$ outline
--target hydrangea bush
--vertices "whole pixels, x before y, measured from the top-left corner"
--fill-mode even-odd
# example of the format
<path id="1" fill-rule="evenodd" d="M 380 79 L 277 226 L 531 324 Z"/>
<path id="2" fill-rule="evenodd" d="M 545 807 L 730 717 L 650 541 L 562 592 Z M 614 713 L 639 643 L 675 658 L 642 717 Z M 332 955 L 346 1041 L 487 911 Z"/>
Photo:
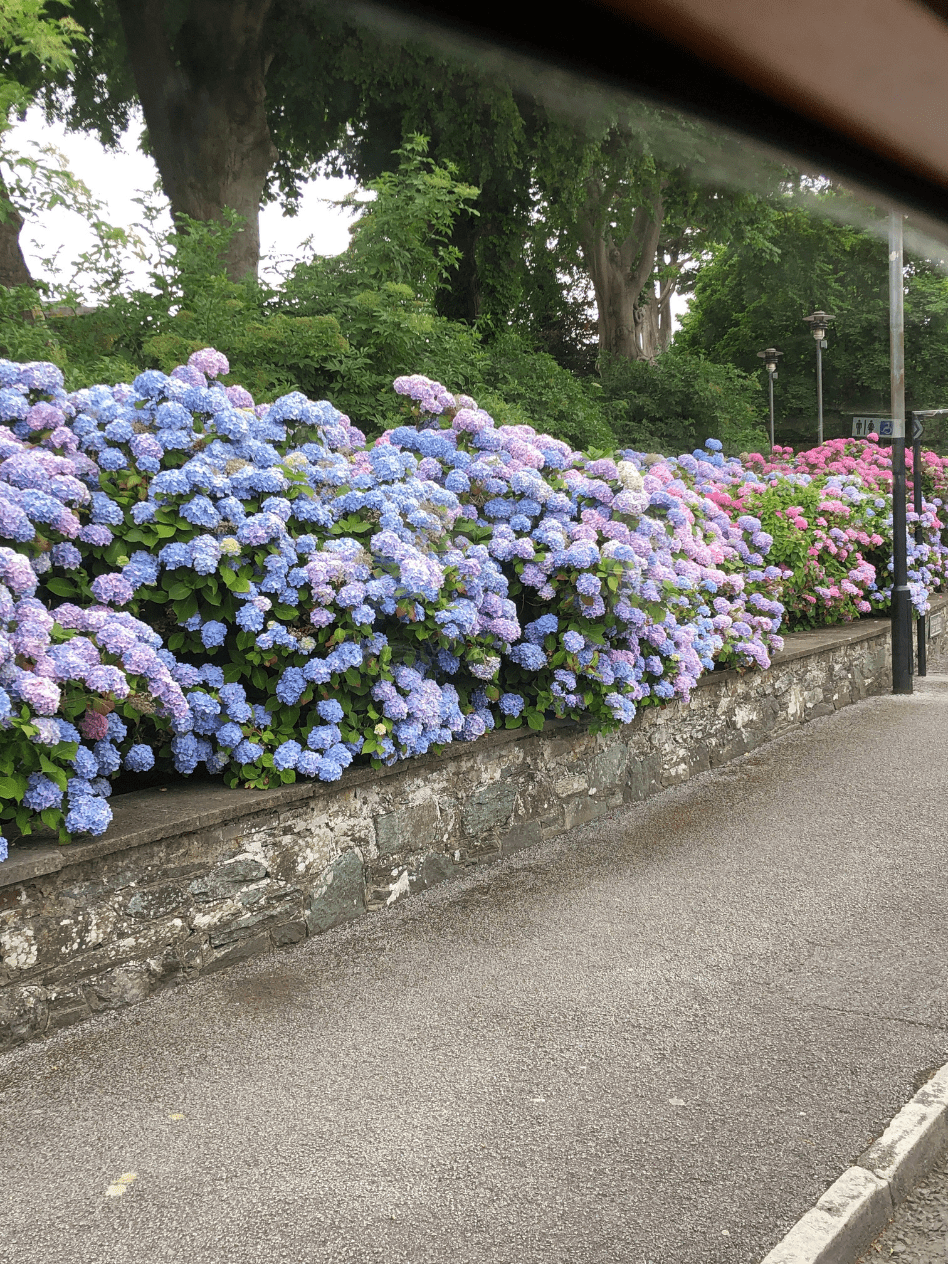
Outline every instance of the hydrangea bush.
<path id="1" fill-rule="evenodd" d="M 830 470 L 784 453 L 726 460 L 717 441 L 677 459 L 629 451 L 595 459 L 527 426 L 499 426 L 473 401 L 421 376 L 396 379 L 406 422 L 372 443 L 332 406 L 294 393 L 258 407 L 246 389 L 217 382 L 229 367 L 221 354 L 205 348 L 169 375 L 149 370 L 128 384 L 66 392 L 53 365 L 0 363 L 0 820 L 27 834 L 36 818 L 66 840 L 79 832 L 102 833 L 112 816 L 107 799 L 116 774 L 166 770 L 222 774 L 228 784 L 264 787 L 304 776 L 333 781 L 355 759 L 386 765 L 503 726 L 541 728 L 548 717 L 583 718 L 600 730 L 631 721 L 638 708 L 688 698 L 700 674 L 720 665 L 767 668 L 787 609 L 799 620 L 855 617 L 887 599 L 875 576 L 892 540 L 881 469 L 858 453 L 853 469 Z M 943 581 L 945 557 L 936 496 L 922 514 L 927 542 L 912 552 L 917 602 Z"/>

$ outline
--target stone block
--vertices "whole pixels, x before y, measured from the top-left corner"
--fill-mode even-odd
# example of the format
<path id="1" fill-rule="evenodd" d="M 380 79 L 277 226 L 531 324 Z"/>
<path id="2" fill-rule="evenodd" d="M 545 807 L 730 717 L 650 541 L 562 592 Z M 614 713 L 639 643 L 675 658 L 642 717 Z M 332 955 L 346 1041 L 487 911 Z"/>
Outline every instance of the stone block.
<path id="1" fill-rule="evenodd" d="M 876 1176 L 860 1168 L 853 1167 L 846 1170 L 765 1258 L 760 1264 L 831 1264 L 835 1261 L 846 1261 L 858 1259 L 885 1226 L 893 1211 L 892 1197 L 887 1185 Z"/>
<path id="2" fill-rule="evenodd" d="M 138 890 L 126 903 L 125 910 L 128 916 L 137 920 L 155 920 L 179 911 L 189 902 L 189 897 L 182 888 L 174 884 L 162 884 L 158 886 Z"/>
<path id="3" fill-rule="evenodd" d="M 609 810 L 606 801 L 588 795 L 576 797 L 565 805 L 565 829 L 571 829 L 594 820 L 603 815 Z"/>
<path id="4" fill-rule="evenodd" d="M 48 1024 L 46 1030 L 50 1032 L 73 1024 L 91 1016 L 93 1011 L 79 987 L 64 991 L 55 995 L 50 994 Z"/>
<path id="5" fill-rule="evenodd" d="M 37 1036 L 46 1031 L 49 1020 L 48 990 L 40 986 L 24 986 L 8 989 L 0 997 L 0 1048 L 6 1048 Z"/>
<path id="6" fill-rule="evenodd" d="M 286 910 L 281 904 L 275 907 L 267 906 L 241 915 L 218 925 L 209 931 L 209 944 L 214 949 L 251 935 L 268 924 L 286 920 Z"/>
<path id="7" fill-rule="evenodd" d="M 199 933 L 194 933 L 186 939 L 178 946 L 177 955 L 183 970 L 190 974 L 199 973 L 203 968 L 207 949 L 205 937 Z"/>
<path id="8" fill-rule="evenodd" d="M 599 792 L 610 790 L 624 782 L 629 758 L 628 748 L 622 742 L 615 742 L 612 746 L 601 752 L 592 760 L 589 775 L 589 787 Z"/>
<path id="9" fill-rule="evenodd" d="M 215 872 L 215 876 L 224 881 L 235 883 L 257 881 L 267 876 L 267 869 L 264 863 L 251 857 L 239 857 L 219 867 Z"/>
<path id="10" fill-rule="evenodd" d="M 101 975 L 88 979 L 83 985 L 83 994 L 91 1009 L 95 1011 L 120 1007 L 136 1003 L 146 997 L 154 988 L 147 967 L 129 965 L 107 971 Z"/>
<path id="11" fill-rule="evenodd" d="M 220 866 L 212 871 L 205 877 L 196 879 L 188 885 L 188 891 L 197 903 L 206 903 L 234 898 L 239 887 L 243 884 L 258 881 L 267 875 L 266 866 L 259 861 L 244 857 Z"/>
<path id="12" fill-rule="evenodd" d="M 638 759 L 634 754 L 629 761 L 626 784 L 627 789 L 625 797 L 627 802 L 637 802 L 649 797 L 661 790 L 662 758 L 656 751 Z"/>
<path id="13" fill-rule="evenodd" d="M 470 836 L 476 837 L 491 830 L 504 825 L 508 822 L 517 802 L 520 788 L 518 781 L 498 781 L 482 788 L 469 798 L 462 811 L 462 821 L 464 832 Z"/>
<path id="14" fill-rule="evenodd" d="M 460 875 L 464 872 L 464 867 L 456 864 L 451 857 L 442 853 L 431 852 L 424 856 L 420 865 L 416 871 L 409 876 L 409 892 L 413 894 L 427 889 L 444 881 Z"/>
<path id="15" fill-rule="evenodd" d="M 310 897 L 304 913 L 304 918 L 309 935 L 319 934 L 333 927 L 361 916 L 365 911 L 365 882 L 362 858 L 356 851 L 347 851 L 337 858 L 324 872 L 317 887 Z"/>
<path id="16" fill-rule="evenodd" d="M 271 946 L 270 934 L 264 932 L 240 940 L 206 956 L 203 968 L 203 973 L 209 973 L 226 967 L 236 962 L 245 960 L 270 950 Z"/>
<path id="17" fill-rule="evenodd" d="M 380 857 L 392 856 L 405 851 L 416 851 L 432 845 L 440 840 L 442 825 L 438 804 L 435 800 L 431 799 L 375 817 L 376 846 Z"/>
<path id="18" fill-rule="evenodd" d="M 833 714 L 835 709 L 832 703 L 824 701 L 807 708 L 806 719 L 810 720 L 824 716 Z"/>
<path id="19" fill-rule="evenodd" d="M 270 937 L 274 945 L 278 947 L 294 944 L 302 941 L 307 935 L 306 921 L 294 919 L 277 925 L 270 928 Z"/>
<path id="20" fill-rule="evenodd" d="M 579 794 L 586 794 L 588 787 L 588 780 L 586 774 L 573 772 L 556 778 L 553 783 L 553 789 L 555 794 L 559 799 L 563 800 Z"/>
<path id="21" fill-rule="evenodd" d="M 542 842 L 544 835 L 543 820 L 537 819 L 524 821 L 516 820 L 507 834 L 502 837 L 500 841 L 501 851 L 504 856 L 510 855 Z M 558 815 L 556 819 L 557 825 L 562 828 L 562 816 Z"/>

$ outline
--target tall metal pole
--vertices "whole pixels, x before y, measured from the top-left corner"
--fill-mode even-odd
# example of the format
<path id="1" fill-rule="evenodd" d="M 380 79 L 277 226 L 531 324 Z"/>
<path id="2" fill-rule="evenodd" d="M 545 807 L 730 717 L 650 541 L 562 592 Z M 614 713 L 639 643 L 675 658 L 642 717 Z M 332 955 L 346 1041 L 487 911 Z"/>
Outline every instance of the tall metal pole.
<path id="1" fill-rule="evenodd" d="M 914 534 L 916 545 L 923 544 L 923 528 L 920 520 L 923 506 L 921 469 L 921 425 L 915 421 L 913 416 L 913 506 L 917 517 Z M 919 676 L 927 676 L 926 615 L 916 616 L 917 672 Z"/>
<path id="2" fill-rule="evenodd" d="M 822 381 L 822 339 L 816 341 L 817 371 L 817 391 L 818 413 L 818 445 L 822 445 L 823 441 L 823 404 Z"/>
<path id="3" fill-rule="evenodd" d="M 903 251 L 901 214 L 892 211 L 889 220 L 889 289 L 893 499 L 893 586 L 891 606 L 892 630 L 892 663 L 893 693 L 908 694 L 913 692 L 912 669 L 911 605 L 907 576 L 905 431 L 904 374 Z"/>
<path id="4" fill-rule="evenodd" d="M 773 371 L 768 371 L 769 389 L 769 424 L 770 446 L 771 453 L 773 452 L 775 440 L 774 390 L 774 375 Z"/>

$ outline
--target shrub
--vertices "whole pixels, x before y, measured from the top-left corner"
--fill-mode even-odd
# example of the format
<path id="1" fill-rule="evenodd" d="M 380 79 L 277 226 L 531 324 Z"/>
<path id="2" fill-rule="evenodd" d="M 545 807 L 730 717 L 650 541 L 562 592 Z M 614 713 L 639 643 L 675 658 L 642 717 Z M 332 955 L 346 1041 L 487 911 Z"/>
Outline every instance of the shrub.
<path id="1" fill-rule="evenodd" d="M 169 375 L 149 369 L 129 384 L 66 391 L 53 364 L 0 362 L 0 818 L 27 834 L 35 818 L 67 838 L 108 827 L 110 783 L 118 773 L 170 768 L 186 776 L 201 767 L 234 785 L 265 786 L 305 776 L 334 781 L 355 758 L 379 766 L 476 737 L 497 726 L 542 728 L 547 717 L 585 718 L 595 730 L 630 722 L 638 708 L 688 698 L 701 672 L 724 666 L 767 668 L 787 608 L 796 624 L 855 617 L 888 599 L 876 576 L 892 527 L 884 495 L 885 458 L 874 444 L 789 455 L 725 457 L 719 439 L 678 458 L 627 451 L 589 456 L 525 424 L 499 425 L 476 402 L 418 374 L 395 380 L 403 422 L 370 443 L 337 408 L 295 392 L 259 406 L 242 386 L 221 384 L 230 367 L 221 352 L 202 348 Z M 946 576 L 940 496 L 933 496 L 920 517 L 926 540 L 911 547 L 913 597 L 919 610 Z M 943 492 L 948 463 L 928 454 L 925 478 Z"/>
<path id="2" fill-rule="evenodd" d="M 756 449 L 767 441 L 763 426 L 764 415 L 759 384 L 753 377 L 733 367 L 713 364 L 697 356 L 686 355 L 671 348 L 654 362 L 609 360 L 601 365 L 603 391 L 609 422 L 619 444 L 664 451 L 691 451 L 709 435 L 720 439 L 728 455 Z"/>

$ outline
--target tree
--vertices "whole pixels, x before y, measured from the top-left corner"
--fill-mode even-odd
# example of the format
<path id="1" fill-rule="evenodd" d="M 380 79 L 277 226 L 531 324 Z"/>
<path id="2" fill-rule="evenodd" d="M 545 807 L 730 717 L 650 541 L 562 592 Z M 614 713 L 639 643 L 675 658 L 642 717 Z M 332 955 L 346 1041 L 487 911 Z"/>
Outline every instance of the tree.
<path id="1" fill-rule="evenodd" d="M 318 171 L 352 174 L 363 183 L 380 178 L 409 134 L 425 134 L 434 160 L 454 165 L 459 179 L 480 189 L 477 211 L 461 210 L 451 231 L 459 265 L 436 299 L 439 314 L 474 325 L 485 338 L 503 335 L 515 324 L 571 362 L 592 367 L 587 344 L 582 344 L 584 289 L 590 288 L 596 304 L 600 355 L 651 359 L 670 344 L 672 299 L 708 240 L 729 236 L 744 214 L 743 200 L 716 189 L 706 174 L 730 142 L 715 139 L 707 130 L 653 108 L 618 106 L 605 94 L 591 114 L 564 116 L 549 105 L 546 77 L 509 79 L 504 65 L 466 60 L 409 32 L 383 33 L 329 4 L 290 0 L 76 0 L 80 17 L 93 35 L 89 45 L 77 50 L 72 69 L 52 81 L 44 100 L 73 126 L 95 129 L 106 144 L 115 142 L 136 99 L 142 103 L 149 145 L 178 223 L 223 221 L 226 208 L 241 216 L 245 229 L 233 237 L 224 260 L 233 280 L 255 271 L 259 252 L 258 207 L 278 198 L 292 214 L 304 182 Z M 557 277 L 571 294 L 561 303 L 553 295 Z"/>
<path id="2" fill-rule="evenodd" d="M 12 288 L 31 285 L 32 280 L 19 243 L 19 236 L 23 221 L 21 210 L 12 199 L 3 168 L 12 159 L 5 146 L 4 137 L 12 125 L 12 115 L 25 113 L 40 89 L 45 74 L 68 71 L 72 63 L 74 43 L 84 38 L 81 28 L 70 15 L 50 16 L 45 10 L 44 0 L 5 0 L 0 12 L 0 285 Z"/>
<path id="3" fill-rule="evenodd" d="M 834 314 L 823 362 L 824 405 L 828 414 L 889 411 L 888 270 L 887 249 L 882 231 L 877 236 L 845 224 L 847 198 L 829 188 L 819 198 L 833 217 L 798 208 L 788 197 L 760 207 L 758 221 L 759 237 L 753 242 L 737 240 L 717 248 L 697 276 L 694 299 L 675 343 L 680 350 L 704 355 L 714 363 L 735 365 L 748 372 L 760 370 L 756 352 L 772 344 L 782 350 L 777 396 L 780 415 L 792 426 L 805 428 L 809 438 L 816 409 L 814 344 L 803 317 L 817 308 Z M 907 402 L 927 408 L 948 396 L 948 279 L 925 260 L 910 257 L 906 265 L 905 338 Z"/>
<path id="4" fill-rule="evenodd" d="M 279 52 L 313 27 L 321 31 L 322 11 L 298 0 L 75 0 L 75 13 L 90 36 L 88 44 L 76 49 L 72 64 L 47 77 L 42 96 L 47 110 L 75 130 L 93 131 L 108 148 L 115 145 L 139 105 L 145 118 L 147 148 L 154 158 L 175 219 L 224 223 L 227 208 L 242 217 L 242 231 L 232 237 L 224 262 L 235 279 L 256 270 L 259 253 L 258 207 L 268 197 L 279 156 L 270 135 L 273 121 L 286 130 L 279 72 L 268 100 L 268 75 Z M 334 144 L 350 115 L 351 93 L 333 103 L 332 94 L 340 86 L 329 65 L 310 65 L 306 131 L 319 140 L 294 173 L 299 181 Z M 52 11 L 63 7 L 58 0 L 49 0 Z"/>
<path id="5" fill-rule="evenodd" d="M 609 101 L 582 119 L 546 113 L 537 148 L 537 182 L 542 191 L 543 216 L 575 263 L 589 277 L 595 294 L 601 359 L 650 360 L 668 348 L 672 333 L 671 299 L 693 283 L 695 263 L 715 241 L 742 236 L 746 225 L 754 221 L 758 197 L 725 188 L 708 173 L 737 157 L 738 144 L 668 112 L 646 107 L 621 107 Z M 783 172 L 775 167 L 769 177 L 774 188 Z"/>

